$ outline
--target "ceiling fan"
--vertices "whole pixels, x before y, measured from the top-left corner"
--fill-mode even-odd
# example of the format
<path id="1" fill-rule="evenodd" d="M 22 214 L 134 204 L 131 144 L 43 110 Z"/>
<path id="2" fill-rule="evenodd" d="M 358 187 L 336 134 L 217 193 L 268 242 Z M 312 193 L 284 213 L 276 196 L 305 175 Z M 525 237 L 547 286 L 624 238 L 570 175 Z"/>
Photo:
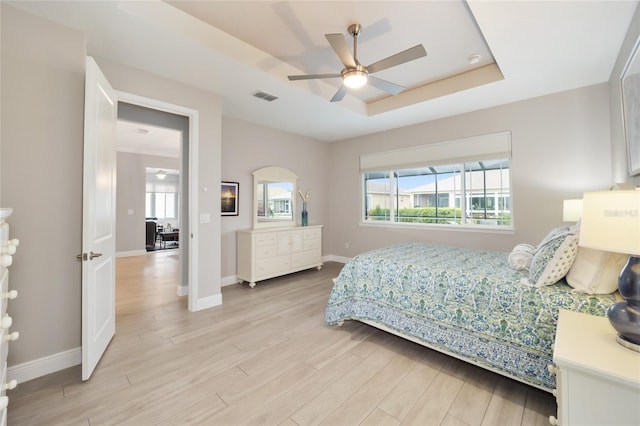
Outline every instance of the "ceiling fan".
<path id="1" fill-rule="evenodd" d="M 425 48 L 420 44 L 376 62 L 368 66 L 361 65 L 357 58 L 357 38 L 363 28 L 360 24 L 353 24 L 348 27 L 348 31 L 354 38 L 352 55 L 343 34 L 325 34 L 325 36 L 345 67 L 339 74 L 316 74 L 287 76 L 290 81 L 299 80 L 334 78 L 342 77 L 342 85 L 333 97 L 330 102 L 342 101 L 349 88 L 355 89 L 363 86 L 368 83 L 372 86 L 393 95 L 398 94 L 404 90 L 403 86 L 372 76 L 371 74 L 408 62 L 426 56 Z"/>

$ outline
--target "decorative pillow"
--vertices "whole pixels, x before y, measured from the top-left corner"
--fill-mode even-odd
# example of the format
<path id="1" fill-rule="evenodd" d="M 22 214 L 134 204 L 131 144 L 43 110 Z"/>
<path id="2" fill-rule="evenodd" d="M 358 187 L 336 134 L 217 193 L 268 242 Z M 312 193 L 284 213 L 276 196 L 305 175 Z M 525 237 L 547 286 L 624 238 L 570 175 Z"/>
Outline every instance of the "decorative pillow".
<path id="1" fill-rule="evenodd" d="M 541 248 L 544 245 L 549 241 L 553 240 L 555 238 L 570 232 L 576 231 L 577 234 L 580 230 L 580 222 L 579 222 L 572 226 L 561 226 L 557 228 L 553 228 L 542 240 L 538 245 L 537 249 Z"/>
<path id="2" fill-rule="evenodd" d="M 575 261 L 566 278 L 569 285 L 575 289 L 573 291 L 591 294 L 607 294 L 612 293 L 618 289 L 618 279 L 620 272 L 626 263 L 628 256 L 623 254 L 607 252 L 583 247 L 579 247 Z"/>
<path id="3" fill-rule="evenodd" d="M 537 249 L 532 261 L 530 268 L 529 283 L 537 287 L 554 284 L 561 279 L 566 276 L 576 258 L 578 249 L 578 230 L 572 227 L 565 232 L 545 239 Z"/>
<path id="4" fill-rule="evenodd" d="M 530 267 L 536 248 L 532 245 L 522 243 L 524 244 L 518 244 L 508 256 L 508 262 L 509 266 L 516 270 L 521 271 L 528 271 Z"/>

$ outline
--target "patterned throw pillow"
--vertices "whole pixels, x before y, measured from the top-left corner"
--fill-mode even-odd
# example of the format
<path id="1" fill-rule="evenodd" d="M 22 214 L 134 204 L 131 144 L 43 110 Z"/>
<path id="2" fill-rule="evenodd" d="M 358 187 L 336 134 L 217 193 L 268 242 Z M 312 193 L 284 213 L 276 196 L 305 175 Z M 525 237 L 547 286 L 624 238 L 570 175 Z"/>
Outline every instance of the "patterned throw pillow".
<path id="1" fill-rule="evenodd" d="M 529 283 L 537 287 L 554 284 L 567 275 L 577 255 L 578 247 L 578 233 L 576 228 L 569 228 L 566 232 L 557 234 L 552 237 L 544 240 L 538 248 L 533 258 L 530 269 Z"/>
<path id="2" fill-rule="evenodd" d="M 559 236 L 564 235 L 570 231 L 572 227 L 566 226 L 561 226 L 563 227 L 558 227 L 551 230 L 543 239 L 539 244 L 537 248 L 541 248 L 543 246 L 549 241 Z"/>
<path id="3" fill-rule="evenodd" d="M 516 245 L 508 257 L 508 263 L 510 267 L 516 270 L 521 271 L 528 271 L 532 262 L 536 249 L 535 247 L 529 244 L 523 243 Z"/>

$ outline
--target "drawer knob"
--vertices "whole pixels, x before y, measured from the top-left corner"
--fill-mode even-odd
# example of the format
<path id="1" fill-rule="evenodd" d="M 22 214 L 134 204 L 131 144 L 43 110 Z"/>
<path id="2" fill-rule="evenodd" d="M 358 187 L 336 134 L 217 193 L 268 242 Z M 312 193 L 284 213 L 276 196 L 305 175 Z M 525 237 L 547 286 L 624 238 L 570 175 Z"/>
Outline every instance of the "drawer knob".
<path id="1" fill-rule="evenodd" d="M 552 389 L 552 395 L 557 398 L 557 389 L 553 388 L 555 389 Z"/>
<path id="2" fill-rule="evenodd" d="M 548 365 L 548 367 L 547 367 L 550 374 L 555 376 L 556 375 L 558 370 L 556 366 L 552 365 Z"/>
<path id="3" fill-rule="evenodd" d="M 12 319 L 10 316 L 6 315 L 0 321 L 0 328 L 5 329 L 7 329 L 11 327 L 12 323 Z"/>
<path id="4" fill-rule="evenodd" d="M 17 380 L 14 379 L 10 381 L 2 386 L 3 390 L 12 390 L 16 388 L 17 384 Z"/>
<path id="5" fill-rule="evenodd" d="M 0 252 L 3 254 L 14 255 L 16 252 L 16 247 L 12 245 L 7 245 L 5 248 L 4 246 Z"/>
<path id="6" fill-rule="evenodd" d="M 7 299 L 12 300 L 16 298 L 17 298 L 18 294 L 17 290 L 11 290 L 11 291 L 4 293 L 2 296 Z"/>
<path id="7" fill-rule="evenodd" d="M 558 421 L 558 419 L 554 416 L 549 416 L 549 422 L 550 424 L 555 426 L 559 424 Z"/>
<path id="8" fill-rule="evenodd" d="M 0 265 L 4 267 L 8 267 L 12 265 L 13 259 L 11 255 L 7 254 L 2 254 L 0 257 Z"/>
<path id="9" fill-rule="evenodd" d="M 1 397 L 0 398 L 0 410 L 3 410 L 7 408 L 9 400 L 7 396 L 3 396 Z"/>
<path id="10" fill-rule="evenodd" d="M 5 340 L 8 341 L 16 341 L 19 337 L 19 332 L 15 331 L 17 332 L 13 332 L 5 336 Z"/>
<path id="11" fill-rule="evenodd" d="M 16 247 L 19 246 L 19 240 L 14 238 L 14 239 L 9 240 L 7 241 L 7 245 Z"/>

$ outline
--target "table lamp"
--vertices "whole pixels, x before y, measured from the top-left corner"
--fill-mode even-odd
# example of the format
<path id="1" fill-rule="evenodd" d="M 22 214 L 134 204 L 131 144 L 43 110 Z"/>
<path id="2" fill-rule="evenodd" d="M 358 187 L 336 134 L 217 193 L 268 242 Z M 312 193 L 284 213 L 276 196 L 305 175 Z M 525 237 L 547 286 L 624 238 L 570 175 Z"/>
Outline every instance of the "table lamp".
<path id="1" fill-rule="evenodd" d="M 630 349 L 640 352 L 640 190 L 624 190 L 620 191 L 589 192 L 584 194 L 579 242 L 580 246 L 611 252 L 628 254 L 629 258 L 619 277 L 618 284 L 618 290 L 625 301 L 612 305 L 607 312 L 610 322 L 618 333 L 617 342 Z"/>
<path id="2" fill-rule="evenodd" d="M 563 202 L 563 222 L 572 222 L 574 223 L 579 221 L 581 217 L 582 211 L 582 199 L 564 199 Z"/>

